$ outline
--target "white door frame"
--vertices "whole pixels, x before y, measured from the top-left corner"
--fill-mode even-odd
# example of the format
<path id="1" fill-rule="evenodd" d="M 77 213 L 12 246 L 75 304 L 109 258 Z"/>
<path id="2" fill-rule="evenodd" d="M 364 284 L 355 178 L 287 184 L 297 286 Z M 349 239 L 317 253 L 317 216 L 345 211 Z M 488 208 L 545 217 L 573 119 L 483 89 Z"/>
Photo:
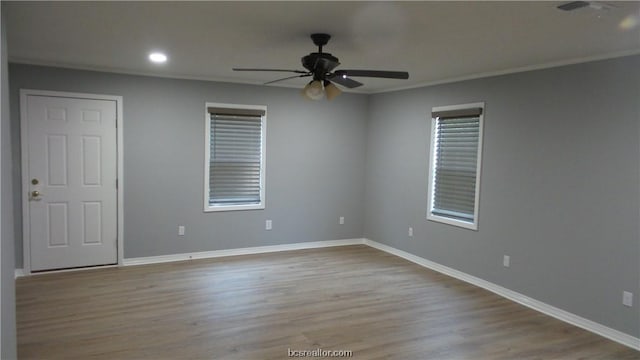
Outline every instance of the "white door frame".
<path id="1" fill-rule="evenodd" d="M 41 96 L 86 99 L 116 101 L 116 123 L 117 129 L 116 133 L 117 149 L 117 260 L 117 266 L 123 266 L 123 250 L 124 246 L 123 227 L 124 218 L 123 213 L 123 112 L 123 100 L 122 96 L 66 92 L 41 90 L 21 89 L 20 92 L 21 129 L 21 146 L 22 154 L 21 158 L 22 170 L 22 196 L 23 218 L 23 268 L 25 275 L 31 274 L 30 247 L 30 218 L 28 198 L 29 183 L 28 164 L 28 155 L 27 112 L 27 96 Z"/>

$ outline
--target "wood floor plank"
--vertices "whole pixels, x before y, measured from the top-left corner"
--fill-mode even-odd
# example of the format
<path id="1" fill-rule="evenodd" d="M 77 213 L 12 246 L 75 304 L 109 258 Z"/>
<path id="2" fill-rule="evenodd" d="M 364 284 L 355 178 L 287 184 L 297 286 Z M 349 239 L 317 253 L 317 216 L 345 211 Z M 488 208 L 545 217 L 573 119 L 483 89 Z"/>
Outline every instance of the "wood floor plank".
<path id="1" fill-rule="evenodd" d="M 639 352 L 527 308 L 484 290 L 365 246 L 349 246 L 118 268 L 110 268 L 42 275 L 18 279 L 16 286 L 18 353 L 20 359 L 260 359 L 287 359 L 289 350 L 350 350 L 355 359 L 640 359 Z"/>

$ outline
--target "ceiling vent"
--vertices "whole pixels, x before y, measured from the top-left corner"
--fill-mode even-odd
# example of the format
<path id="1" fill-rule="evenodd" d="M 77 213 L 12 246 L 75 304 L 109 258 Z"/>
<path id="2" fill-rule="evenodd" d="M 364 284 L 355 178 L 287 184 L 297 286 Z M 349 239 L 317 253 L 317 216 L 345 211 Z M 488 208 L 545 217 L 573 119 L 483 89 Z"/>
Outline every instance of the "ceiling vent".
<path id="1" fill-rule="evenodd" d="M 574 1 L 566 3 L 565 3 L 561 5 L 557 6 L 558 9 L 566 11 L 571 11 L 579 9 L 585 7 L 589 6 L 589 2 L 585 1 Z"/>
<path id="2" fill-rule="evenodd" d="M 613 6 L 602 3 L 594 1 L 573 1 L 566 3 L 557 6 L 558 9 L 565 11 L 572 11 L 577 10 L 583 8 L 589 8 L 593 10 L 609 10 Z"/>

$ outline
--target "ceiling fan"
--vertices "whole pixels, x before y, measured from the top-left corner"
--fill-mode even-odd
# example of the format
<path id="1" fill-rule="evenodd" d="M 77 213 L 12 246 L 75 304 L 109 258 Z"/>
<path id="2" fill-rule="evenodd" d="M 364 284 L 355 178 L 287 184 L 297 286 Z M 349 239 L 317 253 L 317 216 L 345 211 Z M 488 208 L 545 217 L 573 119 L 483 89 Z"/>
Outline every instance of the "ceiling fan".
<path id="1" fill-rule="evenodd" d="M 302 91 L 302 95 L 311 100 L 320 100 L 325 96 L 330 100 L 337 96 L 342 92 L 335 84 L 343 86 L 347 88 L 354 88 L 364 85 L 356 80 L 351 79 L 351 77 L 367 77 L 397 79 L 408 79 L 409 75 L 408 72 L 396 71 L 360 70 L 340 70 L 332 71 L 340 64 L 338 58 L 329 53 L 322 52 L 323 48 L 332 36 L 322 33 L 311 34 L 311 39 L 318 48 L 318 52 L 314 52 L 302 57 L 302 65 L 306 70 L 271 69 L 251 68 L 233 68 L 234 71 L 252 71 L 285 72 L 297 74 L 264 83 L 269 84 L 295 78 L 314 77 L 305 87 Z"/>

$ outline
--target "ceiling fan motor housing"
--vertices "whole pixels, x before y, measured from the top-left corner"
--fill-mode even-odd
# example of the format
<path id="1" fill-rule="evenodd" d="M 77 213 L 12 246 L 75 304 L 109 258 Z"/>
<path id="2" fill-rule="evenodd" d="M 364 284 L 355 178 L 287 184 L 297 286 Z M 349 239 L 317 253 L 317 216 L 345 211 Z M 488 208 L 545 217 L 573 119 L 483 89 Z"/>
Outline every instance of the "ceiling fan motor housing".
<path id="1" fill-rule="evenodd" d="M 324 80 L 327 74 L 340 64 L 338 58 L 335 57 L 328 53 L 312 53 L 302 58 L 302 64 L 304 68 L 305 68 L 314 74 L 314 80 Z"/>

